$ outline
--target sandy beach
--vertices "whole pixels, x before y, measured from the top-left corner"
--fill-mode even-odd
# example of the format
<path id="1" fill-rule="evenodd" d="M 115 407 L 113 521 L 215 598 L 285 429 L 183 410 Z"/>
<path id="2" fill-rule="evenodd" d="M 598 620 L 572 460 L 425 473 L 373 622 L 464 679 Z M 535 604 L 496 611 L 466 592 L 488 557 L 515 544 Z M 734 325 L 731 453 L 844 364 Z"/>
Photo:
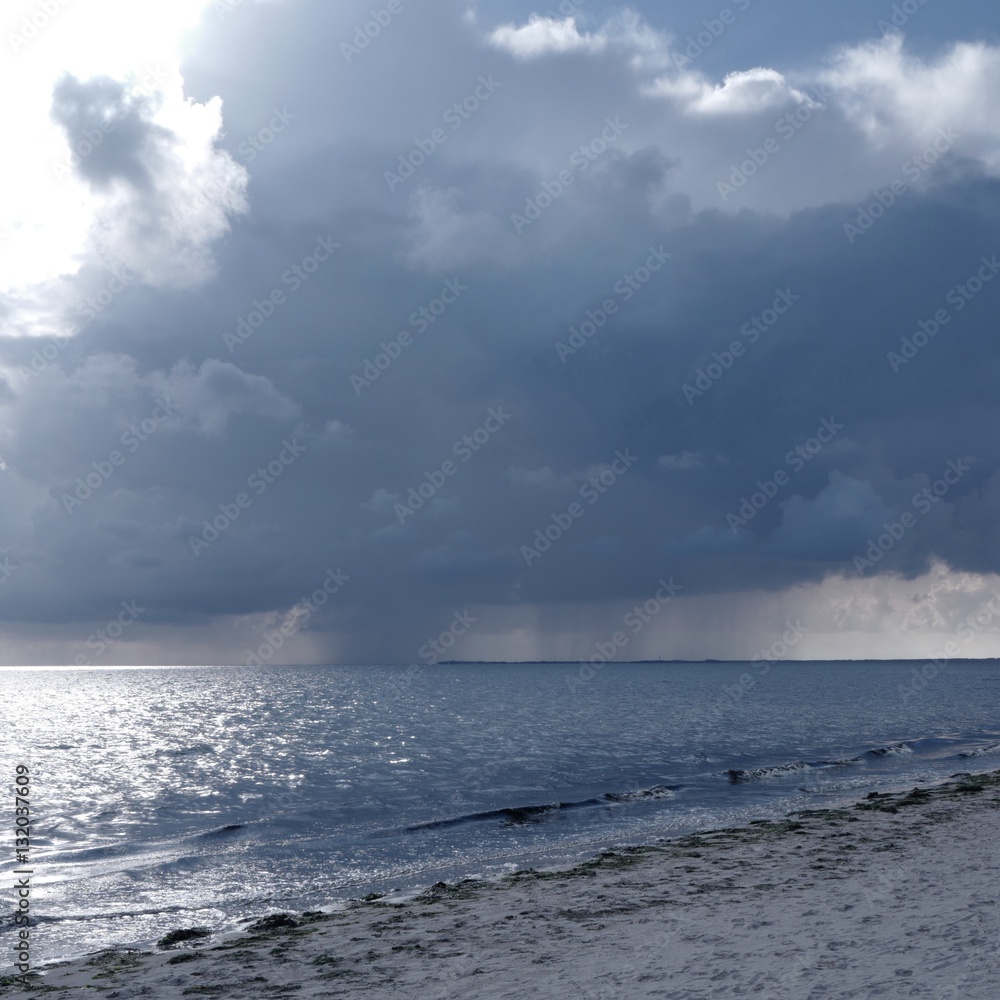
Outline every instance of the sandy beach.
<path id="1" fill-rule="evenodd" d="M 498 882 L 438 883 L 417 897 L 355 901 L 337 912 L 271 915 L 247 927 L 244 936 L 196 938 L 144 951 L 109 951 L 30 974 L 27 987 L 9 977 L 0 983 L 0 995 L 12 999 L 40 995 L 131 997 L 419 997 L 423 998 L 652 997 L 679 1000 L 740 997 L 787 998 L 939 998 L 994 1000 L 1000 975 L 1000 917 L 996 901 L 1000 836 L 1000 771 L 923 789 L 871 796 L 849 807 L 793 813 L 785 821 L 753 823 L 746 828 L 718 830 L 650 846 L 610 851 L 570 870 L 518 872 Z"/>

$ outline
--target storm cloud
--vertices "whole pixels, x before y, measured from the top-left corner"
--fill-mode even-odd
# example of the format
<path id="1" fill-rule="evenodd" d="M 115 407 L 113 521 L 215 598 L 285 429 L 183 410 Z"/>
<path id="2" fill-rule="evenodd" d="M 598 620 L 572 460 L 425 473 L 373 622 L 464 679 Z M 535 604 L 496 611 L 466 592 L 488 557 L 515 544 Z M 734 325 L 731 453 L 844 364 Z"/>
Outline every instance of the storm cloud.
<path id="1" fill-rule="evenodd" d="M 464 613 L 456 657 L 584 657 L 667 580 L 678 592 L 628 649 L 631 656 L 752 656 L 800 616 L 808 655 L 921 655 L 993 591 L 1000 568 L 997 306 L 1000 296 L 1000 120 L 995 105 L 1000 49 L 973 17 L 942 32 L 929 6 L 887 31 L 844 7 L 847 36 L 830 24 L 803 49 L 778 15 L 738 1 L 679 24 L 651 5 L 599 11 L 579 2 L 541 12 L 516 4 L 393 4 L 373 20 L 370 5 L 285 1 L 207 4 L 158 85 L 137 72 L 50 73 L 44 124 L 65 147 L 68 177 L 36 163 L 49 182 L 87 197 L 89 218 L 74 262 L 9 281 L 0 300 L 0 562 L 0 609 L 10 662 L 87 659 L 85 638 L 132 599 L 145 609 L 105 660 L 240 662 L 270 640 L 275 660 L 405 662 Z M 14 261 L 31 224 L 12 210 L 0 216 L 2 262 Z M 327 601 L 308 603 L 333 571 L 343 582 Z M 997 652 L 989 630 L 973 654 Z"/>

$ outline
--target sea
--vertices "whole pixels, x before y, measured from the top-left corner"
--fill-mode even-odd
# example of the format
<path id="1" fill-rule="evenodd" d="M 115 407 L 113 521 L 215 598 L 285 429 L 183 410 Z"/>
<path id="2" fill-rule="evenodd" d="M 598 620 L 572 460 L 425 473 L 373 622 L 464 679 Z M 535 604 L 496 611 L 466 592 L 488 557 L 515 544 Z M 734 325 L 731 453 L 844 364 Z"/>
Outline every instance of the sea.
<path id="1" fill-rule="evenodd" d="M 637 844 L 855 800 L 870 790 L 897 789 L 1000 767 L 1000 661 L 909 662 L 526 664 L 444 664 L 431 667 L 311 666 L 114 668 L 104 669 L 10 668 L 0 669 L 0 764 L 4 773 L 6 833 L 0 840 L 0 973 L 14 966 L 15 912 L 15 774 L 30 776 L 31 965 L 81 956 L 108 947 L 147 947 L 170 929 L 197 926 L 228 932 L 265 913 L 335 908 L 375 892 L 402 898 L 433 883 L 569 864 L 611 847 Z"/>

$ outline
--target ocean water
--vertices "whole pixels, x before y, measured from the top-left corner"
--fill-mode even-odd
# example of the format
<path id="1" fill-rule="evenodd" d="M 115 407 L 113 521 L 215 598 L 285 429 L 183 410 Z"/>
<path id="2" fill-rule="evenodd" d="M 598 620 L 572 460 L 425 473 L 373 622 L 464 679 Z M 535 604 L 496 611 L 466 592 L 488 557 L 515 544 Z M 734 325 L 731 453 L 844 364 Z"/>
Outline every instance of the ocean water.
<path id="1" fill-rule="evenodd" d="M 442 665 L 434 667 L 236 667 L 0 670 L 0 764 L 7 772 L 7 816 L 14 821 L 13 769 L 23 763 L 32 771 L 32 965 L 112 946 L 147 945 L 175 926 L 237 927 L 240 919 L 277 910 L 317 909 L 376 891 L 410 891 L 437 881 L 564 863 L 613 845 L 634 844 L 856 798 L 868 788 L 895 788 L 1000 766 L 1000 662 L 967 660 L 930 671 L 921 663 L 649 664 L 614 664 L 593 672 L 576 664 Z M 12 966 L 15 859 L 10 831 L 0 847 L 0 972 Z"/>

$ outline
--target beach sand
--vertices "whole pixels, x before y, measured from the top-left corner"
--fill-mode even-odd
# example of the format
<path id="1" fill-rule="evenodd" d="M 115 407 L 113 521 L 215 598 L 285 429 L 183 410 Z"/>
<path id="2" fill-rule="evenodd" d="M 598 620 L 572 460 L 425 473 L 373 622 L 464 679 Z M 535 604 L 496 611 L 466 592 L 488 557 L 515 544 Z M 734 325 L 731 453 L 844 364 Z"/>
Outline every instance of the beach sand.
<path id="1" fill-rule="evenodd" d="M 467 998 L 711 998 L 947 998 L 951 1000 L 996 1000 L 1000 995 L 1000 869 L 1000 771 L 911 792 L 872 797 L 845 808 L 791 814 L 788 819 L 608 852 L 570 870 L 518 873 L 496 882 L 440 883 L 413 899 L 353 902 L 339 912 L 271 917 L 239 937 L 211 938 L 148 951 L 111 951 L 32 974 L 29 988 L 7 979 L 0 987 L 2 997 L 53 996 L 274 998 L 278 997 Z"/>

